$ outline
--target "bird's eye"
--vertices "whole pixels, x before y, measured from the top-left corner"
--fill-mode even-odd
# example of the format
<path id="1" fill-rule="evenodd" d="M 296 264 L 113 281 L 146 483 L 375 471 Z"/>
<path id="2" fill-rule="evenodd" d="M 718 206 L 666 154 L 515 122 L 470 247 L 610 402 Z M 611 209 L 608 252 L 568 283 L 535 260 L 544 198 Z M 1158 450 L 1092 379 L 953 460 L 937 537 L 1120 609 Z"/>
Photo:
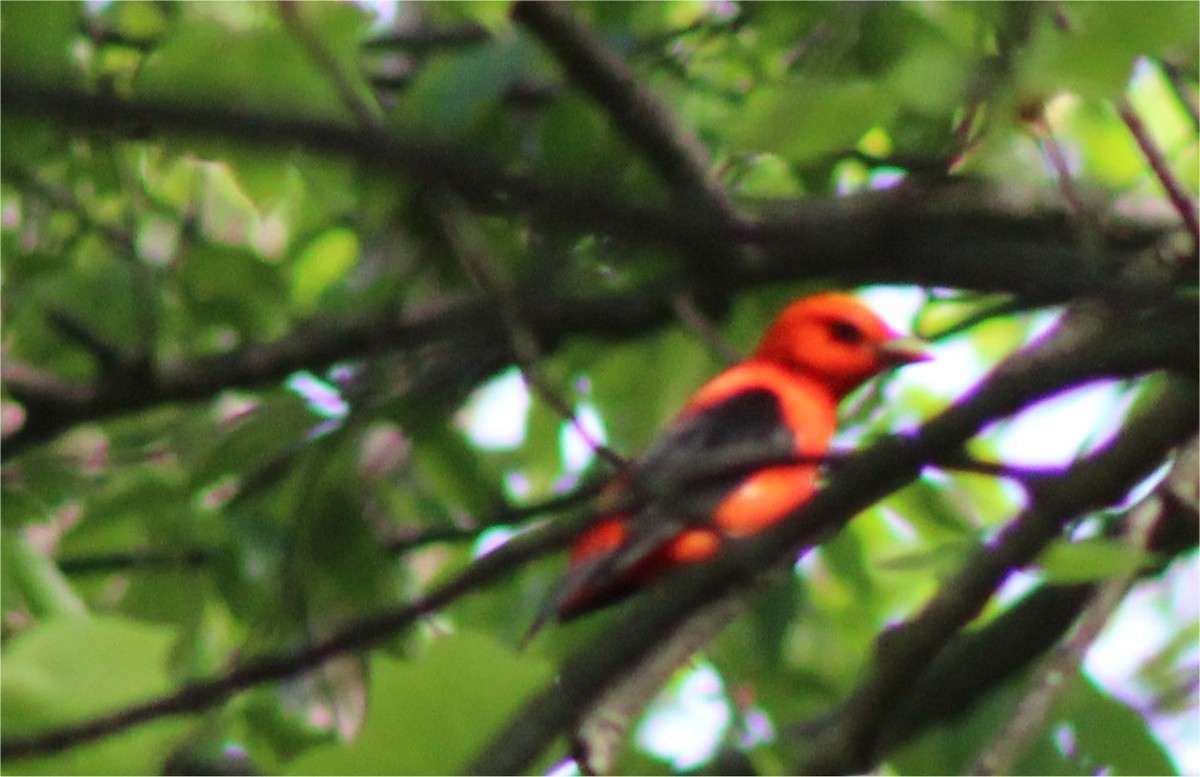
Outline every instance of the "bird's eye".
<path id="1" fill-rule="evenodd" d="M 859 345 L 865 340 L 865 336 L 861 329 L 851 323 L 844 321 L 835 321 L 831 323 L 831 333 L 834 340 L 847 345 Z"/>

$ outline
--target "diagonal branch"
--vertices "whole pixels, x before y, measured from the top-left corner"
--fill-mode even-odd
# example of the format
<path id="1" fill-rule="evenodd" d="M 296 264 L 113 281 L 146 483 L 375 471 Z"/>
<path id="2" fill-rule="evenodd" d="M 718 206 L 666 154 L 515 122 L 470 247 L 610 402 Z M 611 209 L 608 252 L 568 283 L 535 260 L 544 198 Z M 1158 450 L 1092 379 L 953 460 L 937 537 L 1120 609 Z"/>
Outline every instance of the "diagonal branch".
<path id="1" fill-rule="evenodd" d="M 888 754 L 919 732 L 940 721 L 953 718 L 1005 680 L 1013 676 L 1051 648 L 1074 623 L 1096 587 L 1089 584 L 1042 587 L 981 628 L 957 634 L 907 687 L 900 702 L 886 710 L 873 746 L 877 753 Z M 1172 560 L 1194 549 L 1200 541 L 1195 500 L 1197 471 L 1197 440 L 1195 436 L 1176 458 L 1171 474 L 1134 508 L 1111 523 L 1107 535 L 1123 533 L 1133 510 L 1151 510 L 1154 514 L 1154 528 L 1150 538 L 1150 549 L 1163 560 L 1146 574 L 1159 575 Z M 840 711 L 791 726 L 781 736 L 784 743 L 799 753 L 842 722 Z M 841 765 L 844 770 L 853 772 L 855 766 L 847 760 Z"/>
<path id="2" fill-rule="evenodd" d="M 1126 296 L 1145 284 L 1139 279 L 1096 274 L 1094 257 L 1083 256 L 1063 205 L 1041 192 L 966 180 L 945 181 L 847 197 L 810 198 L 775 208 L 775 215 L 755 220 L 721 221 L 696 208 L 666 208 L 618 202 L 600 188 L 554 185 L 508 170 L 468 149 L 393 136 L 386 138 L 340 124 L 181 104 L 118 101 L 76 90 L 46 90 L 7 76 L 0 91 L 0 107 L 12 114 L 40 116 L 68 126 L 97 129 L 138 125 L 169 132 L 206 133 L 283 147 L 298 146 L 359 159 L 373 167 L 450 188 L 474 208 L 486 213 L 527 213 L 559 229 L 602 233 L 632 245 L 660 249 L 724 271 L 720 292 L 766 282 L 822 278 L 838 279 L 848 286 L 858 282 L 906 283 L 1022 293 L 1038 299 L 1063 299 L 1110 288 Z M 1120 267 L 1160 240 L 1176 223 L 1175 218 L 1141 213 L 1113 219 L 1112 229 L 1103 235 L 1106 260 Z M 765 255 L 733 266 L 725 264 L 730 252 L 744 246 L 762 249 Z"/>
<path id="3" fill-rule="evenodd" d="M 1084 656 L 1116 611 L 1137 579 L 1136 569 L 1130 571 L 1099 584 L 1079 616 L 1071 633 L 1042 662 L 1036 670 L 1027 690 L 1007 721 L 992 737 L 968 771 L 973 774 L 992 775 L 1007 773 L 1045 724 L 1053 707 L 1081 671 Z M 1151 503 L 1129 512 L 1126 522 L 1125 543 L 1132 554 L 1144 556 L 1154 524 L 1160 516 L 1159 505 Z"/>
<path id="4" fill-rule="evenodd" d="M 962 628 L 973 620 L 1010 573 L 1030 563 L 1072 518 L 1116 500 L 1153 470 L 1170 449 L 1194 432 L 1198 415 L 1184 398 L 1192 389 L 1185 378 L 1176 380 L 1150 410 L 1129 423 L 1117 441 L 1077 463 L 1060 479 L 1036 487 L 1031 505 L 1007 525 L 995 539 L 980 547 L 917 616 L 879 636 L 874 663 L 863 680 L 842 707 L 836 725 L 830 726 L 809 749 L 800 769 L 802 773 L 841 773 L 868 770 L 882 757 L 881 732 L 892 723 L 892 713 L 908 691 Z M 1171 423 L 1171 430 L 1164 432 L 1162 423 Z"/>

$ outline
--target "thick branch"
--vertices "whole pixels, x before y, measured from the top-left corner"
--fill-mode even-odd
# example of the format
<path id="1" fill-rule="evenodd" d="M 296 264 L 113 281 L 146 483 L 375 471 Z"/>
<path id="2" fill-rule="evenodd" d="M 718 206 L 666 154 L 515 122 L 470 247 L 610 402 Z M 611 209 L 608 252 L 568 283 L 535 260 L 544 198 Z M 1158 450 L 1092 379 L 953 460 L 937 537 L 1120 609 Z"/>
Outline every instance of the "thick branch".
<path id="1" fill-rule="evenodd" d="M 1095 586 L 1083 585 L 1042 587 L 981 629 L 960 634 L 941 651 L 904 695 L 902 702 L 891 709 L 879 729 L 877 751 L 886 754 L 922 729 L 941 720 L 953 718 L 990 690 L 1025 667 L 1054 645 L 1074 622 L 1092 594 Z M 1140 504 L 1151 506 L 1158 514 L 1148 548 L 1164 560 L 1148 575 L 1160 574 L 1172 560 L 1196 548 L 1200 540 L 1196 506 L 1168 478 Z M 1193 489 L 1196 478 L 1195 437 L 1172 468 L 1190 479 Z M 1127 514 L 1113 524 L 1108 534 L 1123 534 Z"/>
<path id="2" fill-rule="evenodd" d="M 319 370 L 335 362 L 367 357 L 385 352 L 412 351 L 432 343 L 447 342 L 476 351 L 492 350 L 494 358 L 485 360 L 498 366 L 514 360 L 494 306 L 485 296 L 413 307 L 399 316 L 389 312 L 334 322 L 315 322 L 302 327 L 287 338 L 270 343 L 253 345 L 227 353 L 159 365 L 152 380 L 91 385 L 67 384 L 27 366 L 5 364 L 2 377 L 8 391 L 28 408 L 28 423 L 4 443 L 3 457 L 15 456 L 29 446 L 51 438 L 78 423 L 97 420 L 166 403 L 205 400 L 228 388 L 261 386 L 275 382 L 300 369 Z M 545 353 L 550 353 L 570 336 L 630 337 L 645 333 L 674 321 L 674 294 L 668 287 L 619 295 L 585 298 L 547 298 L 541 288 L 515 292 L 512 297 Z M 1196 362 L 1197 319 L 1192 304 L 1181 300 L 1131 322 L 1137 327 L 1113 344 L 1132 338 L 1127 348 L 1141 351 L 1142 368 L 1176 367 L 1187 370 Z M 1135 285 L 1125 287 L 1125 299 L 1136 298 Z M 1057 269 L 1052 275 L 1067 277 Z"/>
<path id="3" fill-rule="evenodd" d="M 1027 663 L 1053 644 L 1058 634 L 1044 621 L 1038 630 L 1023 635 L 1024 644 L 1011 650 L 1012 622 L 1024 622 L 1031 612 L 1042 618 L 1056 618 L 1064 630 L 1091 595 L 1090 586 L 1049 590 L 1030 602 L 1023 614 L 1015 614 L 990 630 L 992 659 L 963 664 L 963 657 L 980 651 L 979 636 L 953 637 L 973 620 L 1011 572 L 1029 564 L 1069 520 L 1117 499 L 1152 471 L 1168 450 L 1194 432 L 1197 421 L 1193 383 L 1178 378 L 1150 410 L 1128 424 L 1117 441 L 1073 466 L 1063 478 L 1036 488 L 1033 503 L 992 541 L 979 548 L 917 616 L 879 636 L 875 661 L 863 682 L 843 705 L 837 717 L 806 750 L 800 772 L 815 774 L 849 773 L 871 769 L 888 750 L 923 724 L 958 710 L 967 699 L 944 699 L 940 682 L 935 692 L 928 683 L 937 679 L 972 698 Z M 896 715 L 902 708 L 912 721 Z"/>
<path id="4" fill-rule="evenodd" d="M 166 132 L 209 133 L 285 147 L 298 146 L 359 159 L 371 167 L 450 187 L 474 207 L 486 212 L 525 213 L 565 230 L 595 231 L 633 244 L 665 250 L 707 266 L 720 266 L 736 249 L 749 244 L 763 249 L 765 258 L 725 268 L 722 291 L 768 281 L 831 278 L 848 282 L 891 282 L 1015 292 L 1043 299 L 1061 299 L 1116 286 L 1125 295 L 1137 289 L 1136 279 L 1098 276 L 1095 257 L 1084 256 L 1060 203 L 1021 189 L 957 180 L 842 198 L 812 198 L 774 207 L 775 216 L 755 221 L 722 222 L 695 208 L 665 208 L 625 204 L 594 188 L 549 185 L 530 176 L 513 173 L 467 149 L 401 138 L 384 138 L 340 124 L 176 104 L 119 101 L 72 90 L 46 90 L 5 77 L 0 92 L 0 108 L 13 113 L 38 115 L 59 123 L 91 129 L 146 126 Z M 1115 219 L 1104 245 L 1106 266 L 1119 267 L 1161 239 L 1175 223 L 1173 214 Z"/>
<path id="5" fill-rule="evenodd" d="M 2 446 L 4 458 L 17 455 L 29 446 L 51 438 L 75 424 L 148 408 L 159 404 L 203 400 L 229 388 L 269 385 L 300 369 L 319 370 L 335 362 L 363 358 L 386 352 L 413 351 L 431 344 L 448 341 L 475 354 L 474 361 L 502 366 L 513 359 L 494 305 L 482 296 L 414 307 L 399 315 L 389 312 L 335 322 L 313 322 L 298 329 L 286 339 L 242 348 L 228 353 L 162 364 L 153 380 L 110 386 L 69 384 L 20 364 L 5 364 L 2 375 L 6 389 L 28 408 L 28 422 Z M 518 298 L 525 317 L 546 347 L 555 347 L 568 335 L 631 336 L 671 322 L 673 314 L 668 292 L 642 293 L 582 299 L 549 299 L 533 290 Z M 491 351 L 496 358 L 483 359 L 480 353 Z"/>

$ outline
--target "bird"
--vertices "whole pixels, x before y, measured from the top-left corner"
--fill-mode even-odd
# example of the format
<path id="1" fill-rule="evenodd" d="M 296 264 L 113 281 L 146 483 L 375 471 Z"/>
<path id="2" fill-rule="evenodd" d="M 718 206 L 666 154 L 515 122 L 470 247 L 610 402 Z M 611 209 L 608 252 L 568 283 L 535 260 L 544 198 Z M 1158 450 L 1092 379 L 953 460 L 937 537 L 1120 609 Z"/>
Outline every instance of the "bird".
<path id="1" fill-rule="evenodd" d="M 789 515 L 816 491 L 821 457 L 826 455 L 837 424 L 837 406 L 843 398 L 870 379 L 886 370 L 931 358 L 919 339 L 899 335 L 859 299 L 847 293 L 825 292 L 792 302 L 778 315 L 748 358 L 722 371 L 699 388 L 644 454 L 610 479 L 600 493 L 595 521 L 576 538 L 569 554 L 568 571 L 531 626 L 526 640 L 552 617 L 564 622 L 618 602 L 676 568 L 713 558 L 728 540 L 752 536 Z"/>

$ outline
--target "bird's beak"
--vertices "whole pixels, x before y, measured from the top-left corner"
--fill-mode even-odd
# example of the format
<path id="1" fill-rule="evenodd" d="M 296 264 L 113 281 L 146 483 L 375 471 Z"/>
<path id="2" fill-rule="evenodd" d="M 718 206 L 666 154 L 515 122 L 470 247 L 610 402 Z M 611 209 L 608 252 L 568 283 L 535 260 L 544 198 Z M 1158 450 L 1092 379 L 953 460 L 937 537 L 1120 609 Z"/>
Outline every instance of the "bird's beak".
<path id="1" fill-rule="evenodd" d="M 915 337 L 900 337 L 884 342 L 879 348 L 881 360 L 888 366 L 897 366 L 933 360 L 933 356 L 928 352 L 928 342 Z"/>

